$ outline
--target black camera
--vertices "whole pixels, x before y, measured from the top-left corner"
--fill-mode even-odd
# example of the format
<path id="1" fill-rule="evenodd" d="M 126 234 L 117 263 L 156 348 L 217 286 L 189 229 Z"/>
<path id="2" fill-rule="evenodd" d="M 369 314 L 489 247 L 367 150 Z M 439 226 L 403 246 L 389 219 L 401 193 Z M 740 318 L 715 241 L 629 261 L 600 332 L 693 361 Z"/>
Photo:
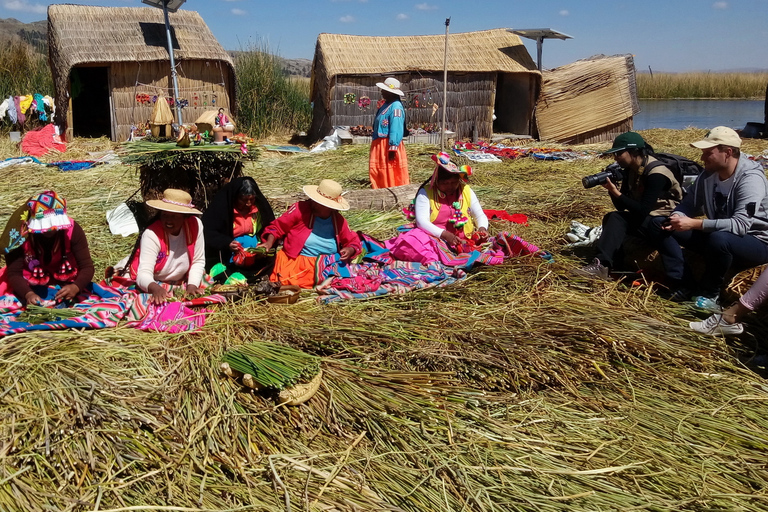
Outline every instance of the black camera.
<path id="1" fill-rule="evenodd" d="M 605 183 L 609 177 L 614 184 L 620 182 L 623 178 L 623 172 L 618 163 L 613 163 L 609 165 L 602 171 L 593 175 L 587 176 L 582 178 L 582 183 L 585 189 L 588 189 Z"/>

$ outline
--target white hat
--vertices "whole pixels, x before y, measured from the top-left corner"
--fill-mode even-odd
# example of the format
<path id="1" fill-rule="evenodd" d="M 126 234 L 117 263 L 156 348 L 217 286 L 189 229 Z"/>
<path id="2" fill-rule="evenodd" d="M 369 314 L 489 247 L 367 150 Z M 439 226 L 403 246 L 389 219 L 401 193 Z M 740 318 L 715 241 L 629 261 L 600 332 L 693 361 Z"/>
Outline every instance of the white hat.
<path id="1" fill-rule="evenodd" d="M 309 198 L 318 203 L 331 209 L 343 211 L 349 210 L 350 206 L 347 200 L 342 197 L 342 187 L 338 182 L 324 178 L 319 185 L 307 185 L 302 188 L 304 192 Z"/>
<path id="2" fill-rule="evenodd" d="M 702 140 L 690 144 L 692 147 L 700 149 L 706 149 L 720 145 L 724 145 L 739 148 L 741 145 L 741 139 L 737 133 L 732 129 L 724 126 L 719 126 L 710 130 Z"/>
<path id="3" fill-rule="evenodd" d="M 396 94 L 402 97 L 406 94 L 400 89 L 400 81 L 392 77 L 387 77 L 383 83 L 375 83 L 378 87 L 385 91 Z"/>
<path id="4" fill-rule="evenodd" d="M 190 214 L 201 214 L 202 212 L 196 209 L 192 203 L 192 199 L 189 193 L 182 190 L 169 188 L 164 190 L 162 199 L 147 200 L 146 204 L 151 207 L 159 210 L 177 213 Z"/>

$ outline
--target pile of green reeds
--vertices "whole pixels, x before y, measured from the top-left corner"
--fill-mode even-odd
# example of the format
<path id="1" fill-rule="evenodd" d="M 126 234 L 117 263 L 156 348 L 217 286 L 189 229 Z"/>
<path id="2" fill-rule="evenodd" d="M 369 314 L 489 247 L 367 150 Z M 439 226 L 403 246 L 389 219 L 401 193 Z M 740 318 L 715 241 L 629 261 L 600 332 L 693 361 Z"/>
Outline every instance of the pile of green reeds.
<path id="1" fill-rule="evenodd" d="M 320 368 L 319 358 L 288 346 L 265 342 L 254 342 L 233 348 L 226 352 L 222 358 L 223 362 L 229 364 L 230 368 L 243 374 L 250 374 L 260 387 L 272 390 L 281 390 L 301 382 L 309 381 L 317 374 Z"/>
<path id="2" fill-rule="evenodd" d="M 40 306 L 32 304 L 27 304 L 24 311 L 16 317 L 15 321 L 37 324 L 81 316 L 85 313 L 83 310 L 72 308 L 53 308 Z"/>

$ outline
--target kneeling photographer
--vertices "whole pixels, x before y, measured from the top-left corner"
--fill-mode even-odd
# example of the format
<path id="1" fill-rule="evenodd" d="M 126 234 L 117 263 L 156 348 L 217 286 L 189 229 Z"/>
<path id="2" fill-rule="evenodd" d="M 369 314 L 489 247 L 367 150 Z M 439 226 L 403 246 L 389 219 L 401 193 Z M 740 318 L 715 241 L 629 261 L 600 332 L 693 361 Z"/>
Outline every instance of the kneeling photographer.
<path id="1" fill-rule="evenodd" d="M 606 214 L 602 222 L 602 233 L 596 243 L 597 253 L 592 263 L 573 272 L 578 275 L 608 279 L 610 271 L 622 260 L 622 246 L 628 234 L 639 236 L 654 248 L 663 238 L 661 228 L 652 221 L 654 217 L 667 217 L 682 199 L 683 191 L 680 181 L 670 169 L 655 158 L 652 147 L 636 132 L 627 132 L 615 137 L 612 148 L 604 154 L 612 154 L 616 162 L 600 173 L 586 177 L 581 181 L 586 189 L 600 184 L 607 190 L 617 211 Z M 619 189 L 616 182 L 620 177 L 621 184 Z"/>

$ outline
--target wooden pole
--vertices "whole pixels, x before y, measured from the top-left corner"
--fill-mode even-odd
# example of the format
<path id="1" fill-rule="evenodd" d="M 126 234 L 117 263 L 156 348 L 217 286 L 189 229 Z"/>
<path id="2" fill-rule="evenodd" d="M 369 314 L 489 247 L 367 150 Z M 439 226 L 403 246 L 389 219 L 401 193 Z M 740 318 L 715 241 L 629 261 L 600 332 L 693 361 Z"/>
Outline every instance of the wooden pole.
<path id="1" fill-rule="evenodd" d="M 450 18 L 446 18 L 445 23 L 445 38 L 444 61 L 444 74 L 443 97 L 442 118 L 441 137 L 440 142 L 441 150 L 445 150 L 446 115 L 447 101 L 447 70 L 448 48 L 448 41 Z"/>

